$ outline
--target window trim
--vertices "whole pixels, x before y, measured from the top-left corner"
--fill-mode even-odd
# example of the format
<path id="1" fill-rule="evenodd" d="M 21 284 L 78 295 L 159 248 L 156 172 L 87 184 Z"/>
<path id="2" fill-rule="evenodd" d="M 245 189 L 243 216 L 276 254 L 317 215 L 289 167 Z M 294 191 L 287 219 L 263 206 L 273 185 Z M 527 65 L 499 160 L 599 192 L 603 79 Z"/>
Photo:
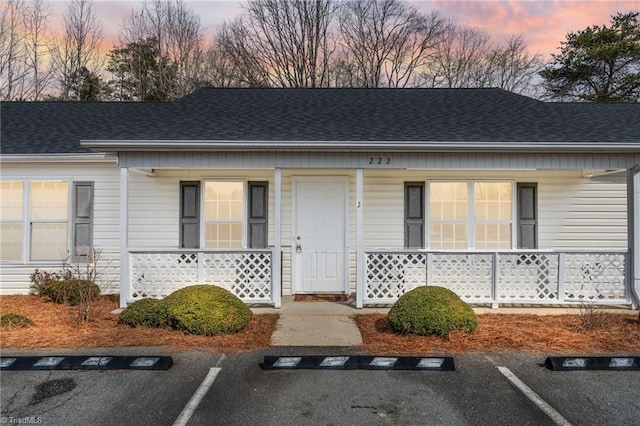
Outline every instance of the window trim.
<path id="1" fill-rule="evenodd" d="M 73 194 L 73 180 L 68 178 L 59 179 L 43 178 L 8 178 L 1 181 L 4 182 L 22 182 L 23 188 L 22 225 L 23 225 L 22 234 L 22 250 L 21 259 L 17 260 L 6 260 L 0 259 L 0 264 L 7 265 L 25 265 L 38 264 L 49 265 L 58 264 L 64 259 L 42 260 L 32 260 L 31 239 L 32 235 L 31 228 L 32 223 L 65 223 L 67 224 L 66 237 L 67 255 L 71 249 L 72 239 L 72 216 L 73 202 L 72 198 Z M 31 221 L 31 201 L 32 197 L 31 190 L 31 184 L 34 182 L 42 182 L 67 183 L 67 216 L 66 223 L 61 220 L 53 221 Z M 18 223 L 17 221 L 9 221 L 7 222 Z"/>
<path id="2" fill-rule="evenodd" d="M 248 233 L 247 229 L 248 219 L 248 179 L 244 178 L 207 178 L 201 180 L 200 203 L 200 216 L 199 245 L 202 249 L 211 250 L 218 250 L 222 251 L 227 250 L 244 249 L 248 249 Z M 242 197 L 243 206 L 242 211 L 243 216 L 241 221 L 219 220 L 215 220 L 207 221 L 205 213 L 206 213 L 206 183 L 209 182 L 242 183 L 242 188 L 243 192 Z M 240 223 L 242 226 L 242 243 L 240 248 L 229 249 L 221 248 L 206 248 L 206 225 L 209 223 Z"/>
<path id="3" fill-rule="evenodd" d="M 463 249 L 444 249 L 443 251 L 477 250 L 486 251 L 494 251 L 498 249 L 475 249 L 475 226 L 477 223 L 475 217 L 475 202 L 474 183 L 511 183 L 511 222 L 510 220 L 511 235 L 510 248 L 505 250 L 514 250 L 517 246 L 517 179 L 485 179 L 481 178 L 469 179 L 460 179 L 452 178 L 450 179 L 427 179 L 425 182 L 425 234 L 424 238 L 425 242 L 425 248 L 432 251 L 430 235 L 431 224 L 434 223 L 431 219 L 430 205 L 431 183 L 467 183 L 467 218 L 464 222 L 467 226 L 467 247 Z M 449 220 L 435 221 L 435 223 L 446 223 L 461 224 L 461 221 Z M 479 223 L 499 223 L 483 221 Z"/>

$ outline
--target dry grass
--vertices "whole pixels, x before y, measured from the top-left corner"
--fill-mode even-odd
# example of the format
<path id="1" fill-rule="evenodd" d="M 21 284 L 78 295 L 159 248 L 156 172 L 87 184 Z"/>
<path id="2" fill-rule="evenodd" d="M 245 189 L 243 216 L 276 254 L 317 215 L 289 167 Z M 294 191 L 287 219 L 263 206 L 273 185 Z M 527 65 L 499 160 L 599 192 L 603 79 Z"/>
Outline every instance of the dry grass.
<path id="1" fill-rule="evenodd" d="M 63 348 L 77 349 L 82 348 L 138 346 L 167 346 L 178 349 L 195 349 L 207 351 L 230 353 L 269 347 L 270 337 L 275 327 L 278 314 L 255 315 L 247 328 L 238 333 L 211 337 L 187 335 L 182 332 L 167 329 L 133 328 L 117 324 L 117 316 L 111 313 L 117 306 L 117 299 L 112 296 L 103 296 L 96 302 L 92 319 L 88 324 L 78 324 L 76 320 L 77 316 L 72 307 L 46 302 L 41 297 L 31 296 L 0 296 L 0 314 L 15 313 L 26 316 L 34 321 L 36 326 L 22 329 L 3 329 L 0 333 L 0 347 L 18 349 Z"/>
<path id="2" fill-rule="evenodd" d="M 601 327 L 593 329 L 585 329 L 581 326 L 580 319 L 574 315 L 551 315 L 547 316 L 504 314 L 478 314 L 479 324 L 475 333 L 453 332 L 447 339 L 433 336 L 413 336 L 396 334 L 389 329 L 385 314 L 357 315 L 356 320 L 361 332 L 365 350 L 372 353 L 383 352 L 410 355 L 437 353 L 487 352 L 514 350 L 563 354 L 574 353 L 640 353 L 640 322 L 636 316 L 620 314 L 607 314 Z"/>
<path id="3" fill-rule="evenodd" d="M 640 353 L 640 322 L 637 316 L 613 314 L 607 314 L 601 327 L 585 330 L 578 315 L 555 315 L 547 316 L 504 314 L 479 314 L 479 327 L 473 335 L 455 331 L 447 339 L 429 336 L 410 336 L 393 333 L 388 328 L 385 314 L 363 314 L 355 317 L 364 341 L 362 352 L 382 354 L 414 355 L 421 354 L 506 351 L 513 350 L 562 354 L 573 353 L 603 354 L 608 353 Z M 179 350 L 194 349 L 215 352 L 231 353 L 268 347 L 278 318 L 277 314 L 255 315 L 248 328 L 235 334 L 208 337 L 191 335 L 169 329 L 132 328 L 117 324 L 117 315 L 109 313 L 117 308 L 117 298 L 103 295 L 96 304 L 93 318 L 88 324 L 78 324 L 72 307 L 47 302 L 36 296 L 0 296 L 0 314 L 15 313 L 29 317 L 36 323 L 34 327 L 2 329 L 0 333 L 0 348 L 24 349 L 117 347 L 128 346 L 168 346 Z"/>

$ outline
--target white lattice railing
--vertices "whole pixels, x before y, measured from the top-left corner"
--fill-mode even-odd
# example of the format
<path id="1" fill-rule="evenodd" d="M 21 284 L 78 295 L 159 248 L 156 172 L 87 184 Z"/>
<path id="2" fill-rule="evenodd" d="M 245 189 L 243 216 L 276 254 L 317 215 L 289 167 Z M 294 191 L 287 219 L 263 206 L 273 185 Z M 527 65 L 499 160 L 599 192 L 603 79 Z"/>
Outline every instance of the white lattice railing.
<path id="1" fill-rule="evenodd" d="M 181 249 L 183 250 L 148 250 L 142 251 L 130 250 L 129 255 L 130 276 L 129 302 L 151 297 L 161 298 L 183 287 L 198 284 L 212 284 L 225 288 L 247 303 L 273 303 L 272 278 L 272 264 L 273 254 L 271 250 L 265 249 L 218 251 Z"/>
<path id="2" fill-rule="evenodd" d="M 529 304 L 566 304 L 584 302 L 595 302 L 601 304 L 618 304 L 630 302 L 630 294 L 627 287 L 627 252 L 553 252 L 531 251 L 487 252 L 366 251 L 365 256 L 364 290 L 363 301 L 364 305 L 393 303 L 403 293 L 421 285 L 437 285 L 451 289 L 464 300 L 470 303 L 492 304 L 495 308 L 500 303 Z"/>

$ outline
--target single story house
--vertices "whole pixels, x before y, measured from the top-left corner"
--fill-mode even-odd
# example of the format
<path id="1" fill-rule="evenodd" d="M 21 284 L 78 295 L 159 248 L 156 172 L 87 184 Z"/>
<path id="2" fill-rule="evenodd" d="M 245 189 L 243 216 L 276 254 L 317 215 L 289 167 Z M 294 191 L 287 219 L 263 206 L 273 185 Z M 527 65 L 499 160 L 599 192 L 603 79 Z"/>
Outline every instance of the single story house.
<path id="1" fill-rule="evenodd" d="M 391 303 L 405 292 L 419 285 L 440 285 L 452 289 L 469 303 L 549 305 L 591 302 L 638 307 L 640 300 L 640 104 L 547 103 L 497 89 L 292 89 L 204 88 L 174 102 L 142 103 L 4 102 L 1 106 L 1 293 L 8 294 L 29 292 L 29 275 L 36 269 L 57 269 L 65 256 L 82 265 L 93 262 L 93 251 L 100 253 L 101 284 L 106 291 L 120 292 L 122 306 L 145 297 L 162 297 L 183 286 L 204 282 L 224 286 L 248 303 L 266 303 L 279 307 L 282 295 L 318 293 L 355 295 L 357 307 Z"/>

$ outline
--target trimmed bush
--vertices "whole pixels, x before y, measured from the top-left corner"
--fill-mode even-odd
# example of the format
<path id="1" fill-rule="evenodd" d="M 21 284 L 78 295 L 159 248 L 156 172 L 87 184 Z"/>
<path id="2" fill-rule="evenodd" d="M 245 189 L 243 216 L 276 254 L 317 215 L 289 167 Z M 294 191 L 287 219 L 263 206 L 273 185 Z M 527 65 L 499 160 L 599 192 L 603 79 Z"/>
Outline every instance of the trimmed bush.
<path id="1" fill-rule="evenodd" d="M 18 314 L 12 313 L 8 313 L 0 316 L 0 326 L 3 328 L 23 328 L 33 326 L 35 325 L 33 321 L 29 318 Z"/>
<path id="2" fill-rule="evenodd" d="M 473 310 L 452 291 L 442 287 L 434 286 L 423 286 L 410 291 L 401 296 L 392 307 L 388 314 L 388 322 L 391 329 L 396 332 L 423 335 L 429 335 L 448 336 L 451 331 L 458 330 L 473 332 L 477 327 L 477 318 Z"/>
<path id="3" fill-rule="evenodd" d="M 211 285 L 195 285 L 178 290 L 163 299 L 167 307 L 172 328 L 178 329 L 192 334 L 211 335 L 236 332 L 246 327 L 252 319 L 252 312 L 239 298 L 223 288 Z"/>
<path id="4" fill-rule="evenodd" d="M 75 306 L 79 304 L 83 301 L 93 300 L 100 295 L 100 289 L 98 285 L 89 281 L 76 279 L 66 279 L 68 280 L 55 281 L 40 289 L 39 294 L 56 303 L 67 303 L 70 305 Z"/>
<path id="5" fill-rule="evenodd" d="M 167 306 L 162 300 L 147 298 L 132 303 L 119 314 L 118 323 L 134 327 L 140 326 L 161 328 L 169 326 L 169 316 Z"/>

